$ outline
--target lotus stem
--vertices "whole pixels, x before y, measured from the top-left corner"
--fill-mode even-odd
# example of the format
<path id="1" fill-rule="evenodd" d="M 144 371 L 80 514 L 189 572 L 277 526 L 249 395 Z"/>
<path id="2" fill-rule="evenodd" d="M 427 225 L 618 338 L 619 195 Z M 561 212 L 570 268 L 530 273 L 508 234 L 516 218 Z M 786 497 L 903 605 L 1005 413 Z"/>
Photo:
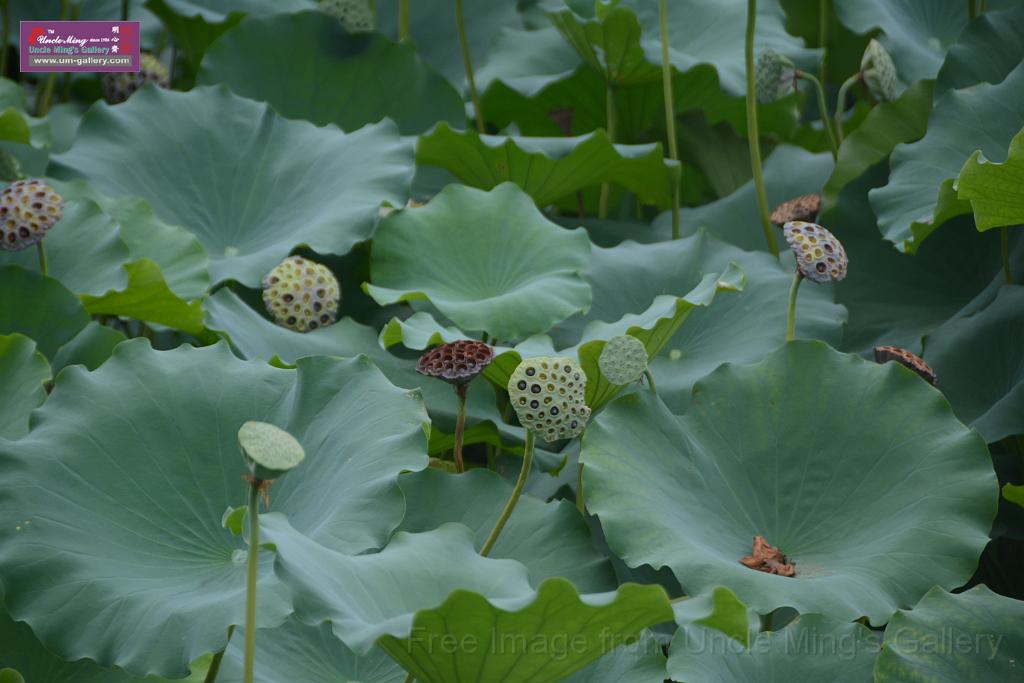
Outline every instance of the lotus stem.
<path id="1" fill-rule="evenodd" d="M 657 390 L 655 382 L 652 374 L 649 369 L 644 369 L 644 375 L 647 381 L 652 393 L 657 394 Z"/>
<path id="2" fill-rule="evenodd" d="M 832 155 L 835 161 L 838 157 L 838 149 L 839 145 L 832 127 L 831 118 L 828 112 L 824 88 L 822 82 L 811 74 L 803 71 L 798 72 L 799 77 L 803 78 L 811 82 L 814 86 L 817 96 L 818 106 L 823 127 L 831 149 Z"/>
<path id="3" fill-rule="evenodd" d="M 10 46 L 9 36 L 10 30 L 10 13 L 9 0 L 0 0 L 0 14 L 2 14 L 2 29 L 3 33 L 2 42 L 2 55 L 0 55 L 0 77 L 6 77 L 8 64 L 8 54 Z"/>
<path id="4" fill-rule="evenodd" d="M 1004 227 L 1000 229 L 1001 254 L 1002 258 L 1002 268 L 1007 284 L 1013 284 L 1010 262 L 1009 245 L 1009 227 Z"/>
<path id="5" fill-rule="evenodd" d="M 399 6 L 398 29 L 398 34 L 399 42 L 408 42 L 410 38 L 410 25 L 411 21 L 410 0 L 400 0 Z"/>
<path id="6" fill-rule="evenodd" d="M 819 78 L 822 83 L 826 82 L 827 76 L 827 55 L 828 7 L 828 0 L 819 0 L 819 46 L 822 51 L 822 58 L 819 67 Z"/>
<path id="7" fill-rule="evenodd" d="M 466 31 L 462 4 L 462 0 L 455 0 L 455 11 L 456 23 L 465 71 L 475 116 L 477 129 L 481 135 L 485 133 L 485 129 L 480 102 L 476 87 Z"/>
<path id="8" fill-rule="evenodd" d="M 615 94 L 613 86 L 609 83 L 606 88 L 606 132 L 610 143 L 614 144 L 616 138 L 617 118 L 617 114 L 614 96 Z M 601 185 L 598 218 L 607 218 L 608 213 L 610 190 L 610 184 L 606 182 Z"/>
<path id="9" fill-rule="evenodd" d="M 204 683 L 214 683 L 219 673 L 224 654 L 226 650 L 234 631 L 234 625 L 228 626 L 228 640 L 223 649 L 213 655 L 206 677 L 204 679 Z"/>
<path id="10" fill-rule="evenodd" d="M 787 317 L 786 342 L 793 341 L 795 337 L 795 325 L 797 296 L 800 285 L 804 277 L 798 268 L 789 293 Z"/>
<path id="11" fill-rule="evenodd" d="M 465 465 L 463 455 L 463 450 L 466 404 L 468 385 L 464 383 L 456 384 L 456 391 L 458 398 L 458 412 L 454 438 L 454 455 L 457 473 L 461 473 L 465 472 Z"/>
<path id="12" fill-rule="evenodd" d="M 836 110 L 834 116 L 834 126 L 837 142 L 841 145 L 843 138 L 843 133 L 842 118 L 845 111 L 845 104 L 847 95 L 849 88 L 861 79 L 862 74 L 859 71 L 844 81 L 838 92 Z"/>
<path id="13" fill-rule="evenodd" d="M 259 482 L 255 480 L 250 482 L 248 507 L 249 527 L 249 547 L 247 561 L 247 581 L 245 623 L 245 638 L 243 679 L 244 683 L 253 683 L 256 627 L 256 596 L 258 573 L 259 539 Z"/>
<path id="14" fill-rule="evenodd" d="M 580 462 L 578 463 L 576 495 L 576 506 L 581 515 L 586 515 L 586 507 L 583 486 L 584 463 Z"/>
<path id="15" fill-rule="evenodd" d="M 43 240 L 37 242 L 37 247 L 40 271 L 43 276 L 48 276 L 48 269 L 46 249 Z"/>
<path id="16" fill-rule="evenodd" d="M 754 40 L 756 24 L 757 0 L 748 0 L 745 45 L 746 79 L 746 102 L 747 128 L 751 165 L 762 227 L 769 249 L 773 256 L 778 257 L 779 251 L 770 219 L 770 211 L 764 181 L 760 148 L 755 84 Z"/>
<path id="17" fill-rule="evenodd" d="M 666 132 L 669 155 L 672 160 L 678 162 L 678 154 L 676 134 L 672 77 L 672 69 L 669 59 L 668 0 L 660 0 L 659 15 L 662 62 L 662 75 L 664 102 L 666 121 Z M 679 179 L 673 170 L 672 207 L 672 239 L 680 239 L 680 200 Z"/>
<path id="18" fill-rule="evenodd" d="M 130 0 L 122 0 L 121 7 L 121 21 L 127 21 L 129 16 Z"/>
<path id="19" fill-rule="evenodd" d="M 534 453 L 535 437 L 533 431 L 527 430 L 524 448 L 523 460 L 519 476 L 510 497 L 496 523 L 485 542 L 480 552 L 480 556 L 488 556 L 515 508 L 524 489 L 531 470 Z"/>

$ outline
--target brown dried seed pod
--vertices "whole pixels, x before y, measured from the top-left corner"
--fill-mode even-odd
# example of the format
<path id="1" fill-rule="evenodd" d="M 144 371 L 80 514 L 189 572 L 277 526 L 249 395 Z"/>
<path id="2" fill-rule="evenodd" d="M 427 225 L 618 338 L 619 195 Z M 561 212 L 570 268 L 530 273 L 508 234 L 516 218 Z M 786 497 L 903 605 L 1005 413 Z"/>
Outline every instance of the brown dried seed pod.
<path id="1" fill-rule="evenodd" d="M 263 299 L 266 307 L 279 325 L 303 333 L 335 323 L 341 296 L 340 285 L 331 271 L 324 265 L 296 256 L 290 256 L 280 263 L 263 280 Z"/>
<path id="2" fill-rule="evenodd" d="M 51 187 L 41 179 L 28 179 L 14 182 L 0 192 L 0 247 L 7 251 L 19 251 L 36 244 L 41 241 L 47 232 L 62 218 L 64 206 L 63 198 Z"/>
<path id="3" fill-rule="evenodd" d="M 884 363 L 890 361 L 894 361 L 906 367 L 914 372 L 934 386 L 938 386 L 938 379 L 932 368 L 920 357 L 913 353 L 901 348 L 893 346 L 879 346 L 874 348 L 874 358 L 877 363 Z"/>
<path id="4" fill-rule="evenodd" d="M 777 226 L 781 226 L 789 222 L 795 221 L 814 222 L 820 210 L 821 204 L 821 196 L 817 194 L 807 194 L 784 202 L 776 207 L 771 214 L 770 221 Z"/>
<path id="5" fill-rule="evenodd" d="M 437 378 L 456 385 L 468 383 L 481 373 L 494 359 L 494 350 L 485 343 L 473 340 L 459 340 L 433 348 L 425 352 L 417 362 L 416 371 L 421 374 Z"/>
<path id="6" fill-rule="evenodd" d="M 842 245 L 832 233 L 818 224 L 802 221 L 790 221 L 783 226 L 784 235 L 796 258 L 797 267 L 803 276 L 819 284 L 842 281 L 847 275 L 848 258 Z"/>

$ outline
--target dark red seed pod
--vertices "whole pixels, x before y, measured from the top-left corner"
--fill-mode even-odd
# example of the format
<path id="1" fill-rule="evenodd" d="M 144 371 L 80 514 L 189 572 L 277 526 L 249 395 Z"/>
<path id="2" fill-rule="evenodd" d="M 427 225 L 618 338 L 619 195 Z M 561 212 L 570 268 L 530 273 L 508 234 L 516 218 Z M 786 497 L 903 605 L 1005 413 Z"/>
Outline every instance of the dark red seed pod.
<path id="1" fill-rule="evenodd" d="M 417 372 L 458 385 L 468 383 L 483 371 L 494 359 L 494 350 L 485 343 L 473 340 L 459 340 L 433 348 L 424 353 L 417 362 Z"/>
<path id="2" fill-rule="evenodd" d="M 938 385 L 937 376 L 931 367 L 920 357 L 904 349 L 893 346 L 880 346 L 874 348 L 875 361 L 879 363 L 894 361 L 908 368 L 933 385 Z"/>
<path id="3" fill-rule="evenodd" d="M 786 223 L 796 221 L 815 223 L 821 206 L 821 196 L 817 194 L 807 194 L 784 202 L 776 207 L 771 214 L 770 220 L 775 225 L 780 227 Z"/>

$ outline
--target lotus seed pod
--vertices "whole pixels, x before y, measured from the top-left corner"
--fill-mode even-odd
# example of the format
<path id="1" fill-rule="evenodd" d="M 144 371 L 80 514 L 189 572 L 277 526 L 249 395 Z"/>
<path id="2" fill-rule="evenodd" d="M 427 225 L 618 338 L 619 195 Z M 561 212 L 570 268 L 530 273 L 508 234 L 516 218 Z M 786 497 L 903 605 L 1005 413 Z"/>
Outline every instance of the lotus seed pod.
<path id="1" fill-rule="evenodd" d="M 547 442 L 578 436 L 583 431 L 591 412 L 585 401 L 586 375 L 576 361 L 567 357 L 535 357 L 522 361 L 512 374 L 508 384 L 510 399 L 522 425 Z"/>
<path id="2" fill-rule="evenodd" d="M 893 346 L 880 346 L 874 348 L 874 358 L 877 363 L 884 363 L 890 361 L 894 361 L 906 367 L 914 372 L 934 386 L 938 385 L 937 377 L 933 369 L 920 357 L 904 349 Z"/>
<path id="3" fill-rule="evenodd" d="M 648 355 L 644 344 L 635 337 L 627 335 L 614 337 L 607 341 L 598 360 L 598 365 L 601 372 L 610 383 L 618 385 L 625 385 L 639 380 L 648 367 Z"/>
<path id="4" fill-rule="evenodd" d="M 153 82 L 159 87 L 166 89 L 170 87 L 169 73 L 165 66 L 151 54 L 143 53 L 141 56 L 139 72 L 129 72 L 107 73 L 102 80 L 102 88 L 106 101 L 111 104 L 118 104 L 126 101 L 135 92 L 143 87 L 146 83 Z"/>
<path id="5" fill-rule="evenodd" d="M 770 49 L 762 52 L 758 58 L 755 68 L 756 98 L 759 103 L 765 104 L 774 102 L 791 93 L 795 86 L 795 66 L 791 60 L 776 51 Z"/>
<path id="6" fill-rule="evenodd" d="M 368 0 L 321 0 L 319 9 L 340 21 L 348 33 L 369 33 L 374 31 L 376 27 L 374 14 L 370 7 Z"/>
<path id="7" fill-rule="evenodd" d="M 239 444 L 256 478 L 262 480 L 274 479 L 301 463 L 305 456 L 304 449 L 292 435 L 272 424 L 254 421 L 250 421 L 243 424 L 238 433 Z"/>
<path id="8" fill-rule="evenodd" d="M 876 40 L 872 39 L 869 43 L 862 58 L 861 69 L 863 79 L 871 95 L 878 100 L 885 101 L 895 100 L 897 93 L 897 69 L 888 51 Z"/>
<path id="9" fill-rule="evenodd" d="M 771 215 L 771 222 L 778 227 L 786 223 L 795 221 L 814 222 L 820 210 L 821 202 L 821 196 L 817 194 L 808 194 L 784 202 L 775 208 Z"/>
<path id="10" fill-rule="evenodd" d="M 424 353 L 417 363 L 416 369 L 418 373 L 437 378 L 456 385 L 466 384 L 482 372 L 494 359 L 494 350 L 485 343 L 473 340 L 459 340 L 439 346 Z"/>
<path id="11" fill-rule="evenodd" d="M 15 156 L 6 150 L 0 149 L 0 181 L 9 183 L 21 179 L 23 176 L 20 163 Z"/>
<path id="12" fill-rule="evenodd" d="M 331 325 L 336 319 L 341 295 L 339 283 L 331 271 L 324 265 L 296 256 L 287 257 L 263 279 L 263 300 L 268 311 L 279 325 L 303 333 Z"/>
<path id="13" fill-rule="evenodd" d="M 842 244 L 827 230 L 818 224 L 801 221 L 793 221 L 785 224 L 783 229 L 786 240 L 796 257 L 797 266 L 803 276 L 817 283 L 837 282 L 843 280 L 847 273 L 848 259 Z"/>
<path id="14" fill-rule="evenodd" d="M 7 251 L 20 251 L 41 241 L 49 230 L 62 218 L 64 205 L 62 197 L 44 181 L 37 179 L 18 180 L 0 192 L 0 247 Z"/>

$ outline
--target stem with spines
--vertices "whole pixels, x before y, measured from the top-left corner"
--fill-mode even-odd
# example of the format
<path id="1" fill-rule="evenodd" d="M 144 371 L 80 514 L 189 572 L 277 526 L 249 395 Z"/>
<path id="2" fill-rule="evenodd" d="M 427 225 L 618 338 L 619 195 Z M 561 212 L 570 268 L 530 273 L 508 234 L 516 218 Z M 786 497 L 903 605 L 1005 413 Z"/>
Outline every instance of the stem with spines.
<path id="1" fill-rule="evenodd" d="M 798 77 L 803 78 L 811 82 L 814 87 L 816 92 L 819 111 L 825 134 L 830 146 L 834 161 L 838 158 L 838 150 L 839 144 L 832 127 L 831 120 L 828 111 L 823 84 L 820 80 L 808 72 L 802 71 L 797 72 Z"/>
<path id="2" fill-rule="evenodd" d="M 40 271 L 43 276 L 47 276 L 48 274 L 47 255 L 44 243 L 41 239 L 37 244 L 38 255 Z"/>
<path id="3" fill-rule="evenodd" d="M 678 163 L 679 159 L 677 145 L 674 108 L 674 100 L 672 78 L 672 69 L 669 59 L 669 41 L 667 5 L 669 0 L 660 0 L 659 13 L 660 34 L 661 46 L 663 92 L 665 105 L 667 143 L 670 159 Z M 679 239 L 681 230 L 680 219 L 680 197 L 679 178 L 677 173 L 674 169 L 671 175 L 673 180 L 672 194 L 672 239 Z"/>
<path id="4" fill-rule="evenodd" d="M 454 456 L 457 472 L 461 473 L 465 472 L 465 464 L 463 454 L 463 449 L 465 422 L 466 404 L 468 385 L 464 383 L 456 384 L 456 391 L 458 398 L 458 412 L 454 438 Z"/>
<path id="5" fill-rule="evenodd" d="M 469 46 L 465 28 L 462 0 L 455 0 L 455 9 L 456 23 L 464 67 L 474 111 L 477 130 L 481 135 L 485 133 L 485 126 L 479 98 L 476 87 Z"/>
<path id="6" fill-rule="evenodd" d="M 260 480 L 252 480 L 250 484 L 248 507 L 249 527 L 249 546 L 247 560 L 247 582 L 245 620 L 245 638 L 243 676 L 244 683 L 253 683 L 256 627 L 256 596 L 258 573 L 259 537 L 259 514 L 258 510 L 260 490 Z"/>
<path id="7" fill-rule="evenodd" d="M 759 138 L 755 81 L 754 40 L 756 24 L 757 0 L 748 0 L 745 43 L 747 132 L 750 152 L 751 165 L 762 227 L 769 249 L 773 256 L 778 257 L 779 252 L 770 217 L 770 213 L 763 174 Z"/>
<path id="8" fill-rule="evenodd" d="M 535 437 L 533 431 L 527 430 L 521 470 L 510 497 L 496 523 L 482 547 L 480 553 L 483 557 L 489 555 L 516 506 L 523 491 L 531 470 L 534 453 Z"/>

